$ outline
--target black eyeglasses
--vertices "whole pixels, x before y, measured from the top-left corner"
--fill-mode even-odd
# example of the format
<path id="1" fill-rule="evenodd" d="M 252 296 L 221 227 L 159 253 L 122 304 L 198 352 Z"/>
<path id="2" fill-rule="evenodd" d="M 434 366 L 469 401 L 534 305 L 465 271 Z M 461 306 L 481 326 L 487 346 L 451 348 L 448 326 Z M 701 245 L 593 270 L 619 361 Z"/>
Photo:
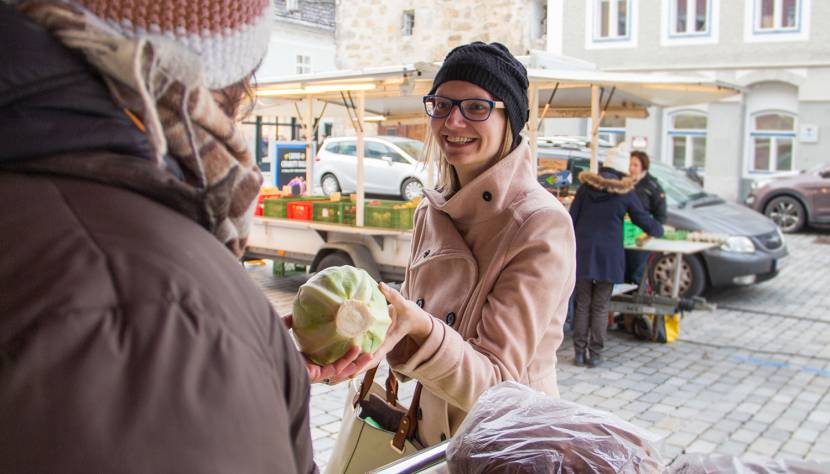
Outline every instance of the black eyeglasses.
<path id="1" fill-rule="evenodd" d="M 485 99 L 474 98 L 457 100 L 435 95 L 427 95 L 422 98 L 427 115 L 433 118 L 444 118 L 449 116 L 454 106 L 458 107 L 463 117 L 471 121 L 484 121 L 488 119 L 494 108 L 504 108 L 504 103 Z"/>

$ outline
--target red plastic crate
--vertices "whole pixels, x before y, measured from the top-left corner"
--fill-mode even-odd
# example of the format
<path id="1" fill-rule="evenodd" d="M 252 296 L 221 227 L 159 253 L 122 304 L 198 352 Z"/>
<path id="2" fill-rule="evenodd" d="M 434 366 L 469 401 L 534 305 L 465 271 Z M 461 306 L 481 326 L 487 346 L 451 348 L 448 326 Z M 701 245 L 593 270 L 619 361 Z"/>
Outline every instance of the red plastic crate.
<path id="1" fill-rule="evenodd" d="M 287 217 L 290 219 L 311 221 L 313 217 L 313 201 L 296 201 L 292 202 L 289 202 L 287 208 Z"/>
<path id="2" fill-rule="evenodd" d="M 277 198 L 281 196 L 278 194 L 259 194 L 258 197 L 257 204 L 255 210 L 255 216 L 262 216 L 264 208 L 264 199 Z"/>

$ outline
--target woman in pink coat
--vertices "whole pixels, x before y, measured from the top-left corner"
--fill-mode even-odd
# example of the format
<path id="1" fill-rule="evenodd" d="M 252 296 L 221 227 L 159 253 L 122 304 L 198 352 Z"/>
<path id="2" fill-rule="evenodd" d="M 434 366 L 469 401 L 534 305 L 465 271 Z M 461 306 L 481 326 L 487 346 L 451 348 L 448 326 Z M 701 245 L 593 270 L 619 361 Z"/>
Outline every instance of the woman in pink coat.
<path id="1" fill-rule="evenodd" d="M 527 76 L 524 66 L 502 45 L 477 42 L 455 48 L 447 56 L 424 103 L 430 122 L 429 144 L 436 147 L 440 183 L 436 190 L 424 190 L 425 198 L 415 215 L 411 255 L 401 293 L 382 284 L 394 322 L 381 349 L 372 356 L 363 356 L 336 377 L 342 379 L 387 359 L 396 373 L 423 383 L 417 437 L 428 446 L 451 437 L 482 392 L 503 381 L 515 380 L 557 397 L 556 352 L 563 339 L 563 324 L 575 276 L 575 244 L 572 223 L 565 208 L 537 183 L 527 141 L 520 133 L 528 119 Z"/>

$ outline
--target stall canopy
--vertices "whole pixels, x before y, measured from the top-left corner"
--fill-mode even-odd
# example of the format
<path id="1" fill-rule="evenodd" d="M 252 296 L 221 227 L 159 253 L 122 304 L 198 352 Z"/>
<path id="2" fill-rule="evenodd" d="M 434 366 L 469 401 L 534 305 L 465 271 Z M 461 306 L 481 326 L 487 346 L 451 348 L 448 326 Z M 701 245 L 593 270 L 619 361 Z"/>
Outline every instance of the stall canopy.
<path id="1" fill-rule="evenodd" d="M 309 160 L 315 119 L 323 117 L 337 117 L 351 122 L 357 134 L 358 168 L 358 226 L 363 222 L 363 139 L 365 122 L 393 123 L 424 123 L 426 119 L 421 99 L 430 89 L 432 80 L 440 65 L 435 63 L 420 64 L 384 67 L 259 79 L 257 86 L 257 104 L 254 113 L 258 115 L 296 116 L 304 123 Z M 541 120 L 548 118 L 591 117 L 593 122 L 591 168 L 597 170 L 596 136 L 602 117 L 646 118 L 649 106 L 671 107 L 711 102 L 736 94 L 741 90 L 737 86 L 700 77 L 657 74 L 606 72 L 594 69 L 561 67 L 546 69 L 528 67 L 530 114 L 527 132 L 532 153 L 535 157 L 537 132 Z M 311 181 L 311 166 L 307 166 L 307 181 Z"/>

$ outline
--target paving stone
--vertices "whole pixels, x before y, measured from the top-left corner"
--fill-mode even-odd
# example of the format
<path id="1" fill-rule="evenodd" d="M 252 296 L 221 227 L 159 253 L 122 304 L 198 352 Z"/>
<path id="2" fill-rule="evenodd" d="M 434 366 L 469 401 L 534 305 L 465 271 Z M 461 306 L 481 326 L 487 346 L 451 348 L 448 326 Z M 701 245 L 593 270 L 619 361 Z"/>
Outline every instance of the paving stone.
<path id="1" fill-rule="evenodd" d="M 799 458 L 803 458 L 810 450 L 811 444 L 803 441 L 793 439 L 787 442 L 781 447 L 781 452 L 793 455 Z"/>
<path id="2" fill-rule="evenodd" d="M 754 441 L 759 437 L 759 433 L 751 431 L 744 429 L 739 429 L 731 434 L 730 439 L 740 442 L 748 444 Z"/>
<path id="3" fill-rule="evenodd" d="M 717 446 L 716 444 L 711 442 L 699 439 L 699 440 L 693 442 L 685 451 L 688 453 L 702 453 L 707 454 L 713 452 Z"/>
<path id="4" fill-rule="evenodd" d="M 748 444 L 746 443 L 733 440 L 729 440 L 721 444 L 716 448 L 716 452 L 728 455 L 735 456 L 742 456 L 746 451 Z"/>
<path id="5" fill-rule="evenodd" d="M 700 435 L 700 439 L 707 441 L 712 443 L 719 444 L 723 442 L 729 438 L 729 433 L 716 428 L 712 428 L 707 430 Z"/>
<path id="6" fill-rule="evenodd" d="M 776 453 L 781 446 L 782 443 L 779 441 L 773 440 L 766 438 L 760 438 L 752 442 L 749 447 L 749 451 L 753 452 L 769 457 L 774 457 Z"/>

